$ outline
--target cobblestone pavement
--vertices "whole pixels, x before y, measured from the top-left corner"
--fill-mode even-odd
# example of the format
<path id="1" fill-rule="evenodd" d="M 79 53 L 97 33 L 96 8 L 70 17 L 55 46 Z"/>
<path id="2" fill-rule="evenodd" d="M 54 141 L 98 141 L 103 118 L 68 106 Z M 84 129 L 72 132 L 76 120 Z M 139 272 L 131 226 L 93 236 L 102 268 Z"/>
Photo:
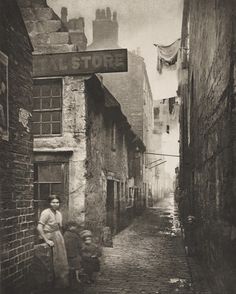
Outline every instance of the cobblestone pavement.
<path id="1" fill-rule="evenodd" d="M 185 253 L 178 220 L 178 213 L 171 197 L 161 202 L 157 208 L 149 209 L 141 216 L 134 221 L 132 225 L 114 237 L 114 244 L 113 248 L 104 248 L 104 261 L 102 265 L 102 270 L 97 280 L 96 285 L 86 287 L 85 294 L 110 294 L 114 293 L 119 294 L 136 294 L 140 293 L 147 294 L 152 294 L 156 293 L 163 294 L 170 294 L 174 293 L 187 294 L 200 293 L 198 294 L 209 293 L 205 288 L 204 282 L 201 285 L 201 278 L 195 273 L 191 275 Z M 198 278 L 197 282 L 192 280 L 192 276 Z"/>

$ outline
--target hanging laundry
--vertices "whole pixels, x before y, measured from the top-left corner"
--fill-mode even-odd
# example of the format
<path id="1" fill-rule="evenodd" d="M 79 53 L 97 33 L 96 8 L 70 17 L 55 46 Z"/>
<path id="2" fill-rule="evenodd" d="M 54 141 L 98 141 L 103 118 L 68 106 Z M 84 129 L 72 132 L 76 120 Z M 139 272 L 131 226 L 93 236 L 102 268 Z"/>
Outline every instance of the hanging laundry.
<path id="1" fill-rule="evenodd" d="M 157 51 L 157 70 L 161 75 L 163 67 L 163 66 L 167 67 L 170 69 L 175 69 L 175 65 L 177 61 L 178 53 L 180 47 L 180 43 L 181 39 L 177 39 L 176 41 L 171 44 L 166 46 L 158 44 L 154 44 L 155 47 L 156 45 Z"/>

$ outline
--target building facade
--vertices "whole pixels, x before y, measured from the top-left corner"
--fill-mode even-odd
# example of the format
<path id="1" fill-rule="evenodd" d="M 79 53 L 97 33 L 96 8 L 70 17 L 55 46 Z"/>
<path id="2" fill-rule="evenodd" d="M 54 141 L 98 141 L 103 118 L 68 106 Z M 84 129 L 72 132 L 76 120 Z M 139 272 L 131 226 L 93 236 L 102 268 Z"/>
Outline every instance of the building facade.
<path id="1" fill-rule="evenodd" d="M 47 199 L 50 194 L 58 194 L 62 199 L 62 210 L 64 222 L 73 220 L 91 229 L 99 240 L 102 241 L 104 231 L 108 229 L 114 234 L 125 226 L 134 212 L 139 212 L 144 205 L 141 193 L 133 184 L 141 173 L 139 163 L 145 148 L 141 140 L 133 131 L 122 111 L 119 103 L 104 85 L 102 77 L 93 75 L 65 75 L 56 77 L 52 75 L 41 78 L 34 77 L 33 98 L 33 119 L 34 147 L 34 205 L 37 219 L 41 211 L 45 208 Z M 82 19 L 67 20 L 67 9 L 62 7 L 62 21 L 43 0 L 34 7 L 26 1 L 21 7 L 25 22 L 34 46 L 35 53 L 44 53 L 73 52 L 84 50 L 87 40 L 84 34 L 84 25 Z M 42 10 L 47 15 L 46 19 L 41 19 Z M 134 167 L 138 170 L 133 172 Z"/>
<path id="2" fill-rule="evenodd" d="M 154 191 L 153 196 L 154 202 L 156 202 L 160 199 L 164 197 L 169 195 L 174 189 L 173 184 L 175 180 L 175 169 L 179 164 L 179 160 L 178 156 L 179 150 L 179 121 L 180 99 L 177 97 L 173 97 L 160 100 L 154 101 L 154 125 L 152 145 L 156 153 L 159 154 L 156 158 L 157 161 L 152 164 L 151 167 L 156 164 L 155 172 L 158 179 L 157 190 Z M 167 154 L 165 155 L 160 155 L 162 154 Z"/>
<path id="3" fill-rule="evenodd" d="M 235 222 L 235 117 L 235 17 L 235 3 L 231 1 L 222 2 L 218 1 L 185 1 L 183 14 L 182 41 L 180 54 L 179 79 L 179 94 L 182 100 L 180 116 L 181 130 L 179 187 L 181 192 L 180 206 L 184 223 L 189 215 L 194 216 L 195 221 L 192 233 L 192 243 L 193 251 L 201 260 L 205 267 L 214 287 L 214 293 L 233 293 L 235 289 Z"/>
<path id="4" fill-rule="evenodd" d="M 122 113 L 119 104 L 111 94 L 101 83 L 100 78 L 95 77 L 64 77 L 60 79 L 34 79 L 34 105 L 43 105 L 45 99 L 49 99 L 43 96 L 44 90 L 48 87 L 52 106 L 54 100 L 60 99 L 61 109 L 53 110 L 34 108 L 33 115 L 35 175 L 35 205 L 38 205 L 38 214 L 45 207 L 47 197 L 51 194 L 58 194 L 62 199 L 62 209 L 64 221 L 74 220 L 92 230 L 94 234 L 101 238 L 105 227 L 109 227 L 114 234 L 126 224 L 130 213 L 128 207 L 133 208 L 135 203 L 133 197 L 129 206 L 127 196 L 130 188 L 129 167 L 128 162 L 138 146 L 143 153 L 145 148 L 142 142 L 131 130 L 126 118 Z M 44 122 L 43 118 L 50 114 L 51 122 Z M 55 115 L 57 118 L 57 122 L 51 120 Z M 36 100 L 42 100 L 38 104 Z M 135 138 L 135 142 L 131 142 Z"/>
<path id="5" fill-rule="evenodd" d="M 128 52 L 128 73 L 121 73 L 103 74 L 103 82 L 112 94 L 114 95 L 121 105 L 122 110 L 130 123 L 133 130 L 143 141 L 146 147 L 147 151 L 151 149 L 151 141 L 153 126 L 153 99 L 145 64 L 144 60 L 140 55 L 135 52 Z M 120 48 L 118 44 L 118 40 L 119 26 L 116 11 L 112 13 L 109 7 L 105 9 L 97 9 L 95 19 L 93 22 L 93 41 L 86 50 L 110 49 Z M 147 154 L 140 159 L 143 167 L 139 179 L 135 184 L 142 191 L 141 193 L 147 197 L 149 189 L 153 190 L 153 185 L 152 176 L 153 170 L 149 170 L 145 168 L 146 162 L 151 161 L 153 156 Z"/>
<path id="6" fill-rule="evenodd" d="M 32 163 L 33 145 L 33 139 L 31 133 L 32 91 L 32 46 L 19 9 L 16 1 L 0 1 L 0 60 L 0 232 L 0 240 L 1 250 L 0 267 L 1 277 L 0 286 L 3 293 L 15 293 L 22 285 L 25 281 L 28 275 L 33 255 L 34 243 L 34 231 L 35 225 L 34 221 L 33 200 L 33 167 Z"/>

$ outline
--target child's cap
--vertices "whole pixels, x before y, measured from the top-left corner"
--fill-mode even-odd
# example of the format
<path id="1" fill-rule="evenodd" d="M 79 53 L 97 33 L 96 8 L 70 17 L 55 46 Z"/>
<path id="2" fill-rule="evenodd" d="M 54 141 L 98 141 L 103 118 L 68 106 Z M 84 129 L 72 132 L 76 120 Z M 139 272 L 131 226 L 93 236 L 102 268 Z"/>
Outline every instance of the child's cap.
<path id="1" fill-rule="evenodd" d="M 72 227 L 76 227 L 77 229 L 78 225 L 75 221 L 70 221 L 65 224 L 65 229 L 67 230 L 71 228 Z"/>
<path id="2" fill-rule="evenodd" d="M 90 237 L 92 237 L 92 232 L 88 230 L 83 230 L 80 234 L 81 238 Z"/>

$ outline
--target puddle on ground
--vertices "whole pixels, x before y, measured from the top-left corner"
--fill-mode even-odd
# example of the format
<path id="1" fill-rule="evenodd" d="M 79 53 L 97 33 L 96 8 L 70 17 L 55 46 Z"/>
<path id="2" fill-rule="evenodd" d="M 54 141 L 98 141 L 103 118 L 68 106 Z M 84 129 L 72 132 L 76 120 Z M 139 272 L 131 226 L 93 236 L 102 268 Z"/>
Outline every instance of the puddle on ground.
<path id="1" fill-rule="evenodd" d="M 185 279 L 177 278 L 173 278 L 169 280 L 169 283 L 174 285 L 178 288 L 191 288 L 192 285 Z"/>
<path id="2" fill-rule="evenodd" d="M 160 236 L 161 235 L 172 236 L 172 237 L 177 236 L 175 235 L 177 234 L 172 231 L 159 231 Z"/>

